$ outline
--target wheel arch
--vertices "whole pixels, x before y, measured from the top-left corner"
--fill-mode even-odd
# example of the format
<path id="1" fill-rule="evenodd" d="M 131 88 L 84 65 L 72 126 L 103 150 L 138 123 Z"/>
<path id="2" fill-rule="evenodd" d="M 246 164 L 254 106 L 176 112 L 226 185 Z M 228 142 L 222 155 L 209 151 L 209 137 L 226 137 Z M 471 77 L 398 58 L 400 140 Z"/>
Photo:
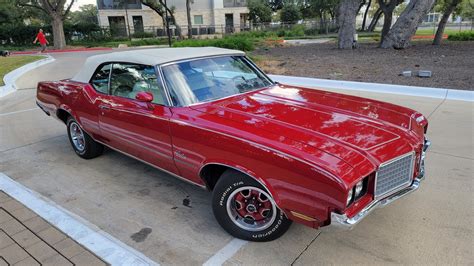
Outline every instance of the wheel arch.
<path id="1" fill-rule="evenodd" d="M 56 117 L 60 120 L 64 122 L 65 125 L 67 122 L 68 117 L 73 115 L 69 114 L 71 113 L 69 112 L 62 108 L 58 108 L 56 112 Z"/>
<path id="2" fill-rule="evenodd" d="M 271 185 L 264 181 L 261 177 L 257 176 L 254 172 L 241 166 L 233 165 L 228 163 L 214 162 L 210 162 L 204 164 L 199 171 L 199 175 L 205 184 L 208 190 L 212 191 L 215 185 L 218 181 L 223 172 L 230 169 L 240 172 L 248 176 L 256 181 L 264 187 L 272 197 L 278 207 L 279 199 Z M 284 210 L 279 207 L 282 211 Z"/>
<path id="3" fill-rule="evenodd" d="M 67 124 L 67 120 L 69 116 L 73 117 L 82 127 L 82 124 L 79 118 L 80 117 L 77 117 L 70 107 L 64 104 L 62 104 L 57 108 L 56 113 L 56 117 L 60 120 Z"/>

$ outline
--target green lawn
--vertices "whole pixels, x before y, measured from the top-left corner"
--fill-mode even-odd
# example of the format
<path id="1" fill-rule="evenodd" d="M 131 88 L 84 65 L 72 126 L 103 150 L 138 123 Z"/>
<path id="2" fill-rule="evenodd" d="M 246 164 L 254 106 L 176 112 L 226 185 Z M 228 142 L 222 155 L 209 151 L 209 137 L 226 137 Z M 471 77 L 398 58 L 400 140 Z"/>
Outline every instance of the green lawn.
<path id="1" fill-rule="evenodd" d="M 3 81 L 3 77 L 8 73 L 24 65 L 41 59 L 45 57 L 41 56 L 11 56 L 9 57 L 0 57 L 0 86 L 4 85 Z"/>
<path id="2" fill-rule="evenodd" d="M 430 28 L 425 28 L 421 29 L 418 29 L 416 33 L 416 35 L 423 36 L 430 36 L 435 34 L 436 33 L 436 29 Z M 460 31 L 459 29 L 451 28 L 447 28 L 444 30 L 444 34 L 448 34 L 448 35 L 456 33 L 459 33 Z"/>

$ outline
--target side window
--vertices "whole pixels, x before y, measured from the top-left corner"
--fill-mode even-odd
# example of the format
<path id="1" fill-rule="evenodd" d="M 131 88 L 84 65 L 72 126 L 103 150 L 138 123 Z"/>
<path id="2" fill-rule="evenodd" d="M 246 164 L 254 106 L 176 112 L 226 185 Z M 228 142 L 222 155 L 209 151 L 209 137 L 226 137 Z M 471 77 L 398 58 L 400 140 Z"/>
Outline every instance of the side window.
<path id="1" fill-rule="evenodd" d="M 155 70 L 155 66 L 150 66 L 137 64 L 117 63 L 113 63 L 110 85 L 111 89 L 111 95 L 134 99 L 139 92 L 150 92 L 153 96 L 153 103 L 164 105 L 164 94 L 161 81 L 157 76 Z"/>
<path id="2" fill-rule="evenodd" d="M 103 65 L 98 71 L 97 70 L 91 80 L 91 83 L 94 88 L 98 91 L 102 93 L 107 94 L 108 92 L 108 88 L 109 76 L 111 69 L 111 65 L 113 64 L 105 64 L 107 65 Z"/>

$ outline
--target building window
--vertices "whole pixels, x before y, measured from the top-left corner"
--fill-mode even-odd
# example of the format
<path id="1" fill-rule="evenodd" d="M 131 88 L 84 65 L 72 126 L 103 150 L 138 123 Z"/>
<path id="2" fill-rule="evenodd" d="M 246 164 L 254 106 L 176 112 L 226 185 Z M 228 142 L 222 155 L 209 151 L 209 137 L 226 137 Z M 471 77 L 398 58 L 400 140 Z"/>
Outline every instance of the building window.
<path id="1" fill-rule="evenodd" d="M 133 22 L 133 26 L 134 30 L 135 33 L 144 32 L 144 29 L 143 20 L 142 16 L 133 16 L 132 18 Z"/>
<path id="2" fill-rule="evenodd" d="M 125 18 L 124 16 L 109 16 L 108 18 L 110 29 L 112 36 L 127 36 L 127 32 Z"/>
<path id="3" fill-rule="evenodd" d="M 141 9 L 141 1 L 139 0 L 97 0 L 98 8 L 99 9 L 119 9 L 119 10 L 127 8 L 128 9 Z"/>
<path id="4" fill-rule="evenodd" d="M 194 15 L 194 24 L 197 25 L 202 25 L 203 23 L 203 16 L 201 15 Z"/>

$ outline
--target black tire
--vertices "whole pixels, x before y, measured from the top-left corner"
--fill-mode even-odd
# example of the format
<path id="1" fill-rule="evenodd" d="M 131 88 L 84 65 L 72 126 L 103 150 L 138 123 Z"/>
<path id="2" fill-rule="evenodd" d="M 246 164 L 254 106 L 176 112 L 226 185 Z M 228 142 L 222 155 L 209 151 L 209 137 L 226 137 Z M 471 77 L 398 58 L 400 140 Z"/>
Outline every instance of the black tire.
<path id="1" fill-rule="evenodd" d="M 80 126 L 74 118 L 70 116 L 67 120 L 67 129 L 68 137 L 72 147 L 77 155 L 85 159 L 91 159 L 100 156 L 103 152 L 104 146 L 101 144 L 93 140 Z M 83 142 L 82 149 L 77 147 L 73 140 L 72 132 L 72 128 L 76 126 L 78 127 L 83 136 Z"/>
<path id="2" fill-rule="evenodd" d="M 276 205 L 267 190 L 258 182 L 252 178 L 238 171 L 229 169 L 225 171 L 219 179 L 213 190 L 212 205 L 215 218 L 225 231 L 237 238 L 250 241 L 263 242 L 275 240 L 284 234 L 289 228 L 292 222 L 285 215 Z M 247 194 L 249 198 L 244 198 L 247 205 L 247 200 L 253 202 L 245 207 L 245 210 L 252 206 L 252 213 L 257 215 L 263 210 L 267 215 L 261 215 L 262 219 L 267 219 L 267 222 L 262 220 L 261 231 L 259 227 L 248 230 L 245 229 L 247 221 L 249 226 L 255 226 L 255 220 L 243 218 L 238 212 L 244 209 L 243 205 L 240 205 L 236 197 L 243 197 L 239 193 Z M 267 209 L 254 209 L 257 205 L 261 206 L 262 202 L 255 199 L 250 193 L 260 193 L 258 198 L 262 197 L 266 202 L 268 200 L 272 207 Z M 237 217 L 231 219 L 231 215 Z M 268 195 L 268 199 L 266 199 L 266 195 Z"/>

